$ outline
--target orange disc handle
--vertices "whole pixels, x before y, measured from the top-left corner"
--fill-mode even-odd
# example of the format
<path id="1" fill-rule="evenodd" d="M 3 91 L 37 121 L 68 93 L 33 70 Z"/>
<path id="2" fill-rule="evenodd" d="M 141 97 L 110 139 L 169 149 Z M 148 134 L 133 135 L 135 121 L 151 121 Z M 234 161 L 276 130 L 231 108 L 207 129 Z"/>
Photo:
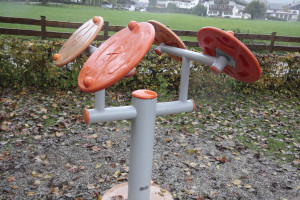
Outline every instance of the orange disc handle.
<path id="1" fill-rule="evenodd" d="M 155 34 L 154 28 L 151 24 L 144 22 L 138 23 L 132 20 L 128 25 L 128 26 L 117 33 L 104 42 L 89 58 L 81 69 L 78 79 L 78 85 L 81 90 L 85 92 L 96 92 L 106 88 L 112 85 L 127 75 L 129 76 L 132 69 L 137 66 L 149 50 L 153 42 Z"/>

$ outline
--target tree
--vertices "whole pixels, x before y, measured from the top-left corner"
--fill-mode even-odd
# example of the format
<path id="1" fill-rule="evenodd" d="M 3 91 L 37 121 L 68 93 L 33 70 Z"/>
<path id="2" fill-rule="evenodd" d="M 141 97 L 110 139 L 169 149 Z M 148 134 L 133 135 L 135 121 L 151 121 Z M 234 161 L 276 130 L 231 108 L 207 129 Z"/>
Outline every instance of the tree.
<path id="1" fill-rule="evenodd" d="M 149 6 L 151 7 L 155 7 L 157 3 L 157 0 L 149 0 Z"/>
<path id="2" fill-rule="evenodd" d="M 178 9 L 176 5 L 177 4 L 172 3 L 168 3 L 167 8 L 167 9 L 169 12 L 173 12 L 177 10 Z"/>
<path id="3" fill-rule="evenodd" d="M 260 19 L 264 17 L 266 11 L 266 7 L 264 3 L 262 2 L 257 1 L 259 0 L 253 0 L 253 1 L 246 5 L 244 12 L 250 14 L 251 14 L 251 19 Z"/>
<path id="4" fill-rule="evenodd" d="M 193 9 L 192 7 L 192 14 L 194 14 L 200 16 L 206 16 L 207 12 L 207 8 L 199 2 Z"/>

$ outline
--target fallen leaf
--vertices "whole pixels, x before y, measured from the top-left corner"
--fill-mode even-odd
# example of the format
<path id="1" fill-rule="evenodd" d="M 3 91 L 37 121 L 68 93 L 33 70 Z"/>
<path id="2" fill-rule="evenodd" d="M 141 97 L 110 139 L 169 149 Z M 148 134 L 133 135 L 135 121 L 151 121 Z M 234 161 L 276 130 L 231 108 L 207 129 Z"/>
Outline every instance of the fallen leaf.
<path id="1" fill-rule="evenodd" d="M 95 168 L 97 168 L 95 169 L 101 168 L 102 164 L 100 163 L 98 163 Z"/>
<path id="2" fill-rule="evenodd" d="M 300 163 L 300 159 L 297 159 L 292 162 L 296 165 L 299 165 Z"/>
<path id="3" fill-rule="evenodd" d="M 66 162 L 65 166 L 68 170 L 69 169 L 73 166 L 71 164 L 67 163 Z"/>
<path id="4" fill-rule="evenodd" d="M 18 186 L 14 185 L 12 185 L 11 188 L 14 189 L 18 189 Z"/>
<path id="5" fill-rule="evenodd" d="M 113 176 L 116 178 L 118 178 L 120 176 L 121 172 L 120 171 L 116 171 Z"/>
<path id="6" fill-rule="evenodd" d="M 245 188 L 250 189 L 252 188 L 252 186 L 246 183 L 244 185 Z"/>
<path id="7" fill-rule="evenodd" d="M 34 192 L 28 192 L 27 197 L 30 197 L 34 195 Z"/>
<path id="8" fill-rule="evenodd" d="M 193 180 L 193 178 L 189 176 L 186 176 L 184 180 L 188 183 L 191 183 Z"/>
<path id="9" fill-rule="evenodd" d="M 94 153 L 95 153 L 101 150 L 101 149 L 96 146 L 92 146 L 91 148 L 93 152 Z"/>
<path id="10" fill-rule="evenodd" d="M 224 163 L 228 161 L 226 157 L 225 156 L 221 157 L 217 156 L 216 159 L 218 161 L 222 163 Z"/>
<path id="11" fill-rule="evenodd" d="M 34 186 L 40 185 L 41 181 L 39 180 L 35 180 L 33 184 L 34 185 L 36 185 Z"/>
<path id="12" fill-rule="evenodd" d="M 236 179 L 232 181 L 233 184 L 238 186 L 239 185 L 241 184 L 241 180 Z"/>
<path id="13" fill-rule="evenodd" d="M 45 179 L 50 179 L 53 175 L 52 174 L 48 174 L 43 177 Z"/>
<path id="14" fill-rule="evenodd" d="M 194 168 L 197 166 L 197 163 L 192 162 L 188 165 Z"/>
<path id="15" fill-rule="evenodd" d="M 64 132 L 56 132 L 56 136 L 59 137 L 63 136 L 64 134 Z"/>
<path id="16" fill-rule="evenodd" d="M 91 189 L 95 189 L 95 185 L 93 184 L 88 184 L 87 188 L 90 190 Z"/>
<path id="17" fill-rule="evenodd" d="M 7 180 L 7 182 L 12 182 L 16 180 L 15 176 L 10 176 Z"/>
<path id="18" fill-rule="evenodd" d="M 112 148 L 112 144 L 110 140 L 106 141 L 106 146 L 110 148 L 111 146 Z"/>

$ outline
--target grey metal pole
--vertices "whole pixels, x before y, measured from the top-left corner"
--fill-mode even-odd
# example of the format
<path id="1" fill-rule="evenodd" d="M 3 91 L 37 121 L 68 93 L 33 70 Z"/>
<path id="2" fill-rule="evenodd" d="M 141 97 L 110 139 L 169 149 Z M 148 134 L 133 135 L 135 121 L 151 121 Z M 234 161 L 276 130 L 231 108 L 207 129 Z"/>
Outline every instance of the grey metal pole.
<path id="1" fill-rule="evenodd" d="M 179 100 L 183 102 L 186 102 L 187 100 L 188 94 L 189 78 L 191 63 L 190 59 L 189 61 L 184 55 L 182 58 L 181 76 L 180 83 Z"/>
<path id="2" fill-rule="evenodd" d="M 132 126 L 130 154 L 130 168 L 128 188 L 128 200 L 149 200 L 150 196 L 151 179 L 152 169 L 153 148 L 154 144 L 155 119 L 156 115 L 156 111 L 157 95 L 155 92 L 147 90 L 137 90 L 132 93 L 133 96 L 132 103 L 137 112 L 136 118 L 132 120 Z"/>
<path id="3" fill-rule="evenodd" d="M 95 109 L 99 111 L 101 111 L 105 109 L 105 89 L 102 90 L 95 93 Z"/>

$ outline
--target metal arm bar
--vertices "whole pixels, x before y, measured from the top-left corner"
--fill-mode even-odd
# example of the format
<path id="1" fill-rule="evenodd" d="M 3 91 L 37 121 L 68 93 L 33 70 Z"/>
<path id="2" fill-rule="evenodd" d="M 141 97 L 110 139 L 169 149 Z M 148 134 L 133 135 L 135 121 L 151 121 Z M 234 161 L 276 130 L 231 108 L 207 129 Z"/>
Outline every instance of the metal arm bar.
<path id="1" fill-rule="evenodd" d="M 92 55 L 97 49 L 97 48 L 91 45 L 90 44 L 84 52 L 86 55 Z"/>
<path id="2" fill-rule="evenodd" d="M 214 57 L 205 55 L 201 53 L 199 53 L 192 51 L 184 49 L 168 46 L 163 43 L 162 43 L 156 48 L 162 53 L 167 53 L 176 56 L 184 58 L 184 57 L 189 60 L 196 61 L 203 64 L 210 65 L 215 67 L 221 72 L 226 65 L 228 65 L 228 61 L 224 56 Z"/>
<path id="3" fill-rule="evenodd" d="M 138 116 L 137 115 L 136 109 L 132 106 L 123 106 L 119 107 L 112 107 L 106 108 L 100 111 L 101 110 L 93 109 L 89 109 L 87 110 L 89 114 L 89 123 L 105 122 L 109 121 L 124 120 L 134 119 Z M 169 102 L 157 103 L 156 106 L 156 116 L 186 112 L 190 112 L 194 110 L 195 106 L 193 100 L 189 100 L 185 102 L 177 101 Z"/>

